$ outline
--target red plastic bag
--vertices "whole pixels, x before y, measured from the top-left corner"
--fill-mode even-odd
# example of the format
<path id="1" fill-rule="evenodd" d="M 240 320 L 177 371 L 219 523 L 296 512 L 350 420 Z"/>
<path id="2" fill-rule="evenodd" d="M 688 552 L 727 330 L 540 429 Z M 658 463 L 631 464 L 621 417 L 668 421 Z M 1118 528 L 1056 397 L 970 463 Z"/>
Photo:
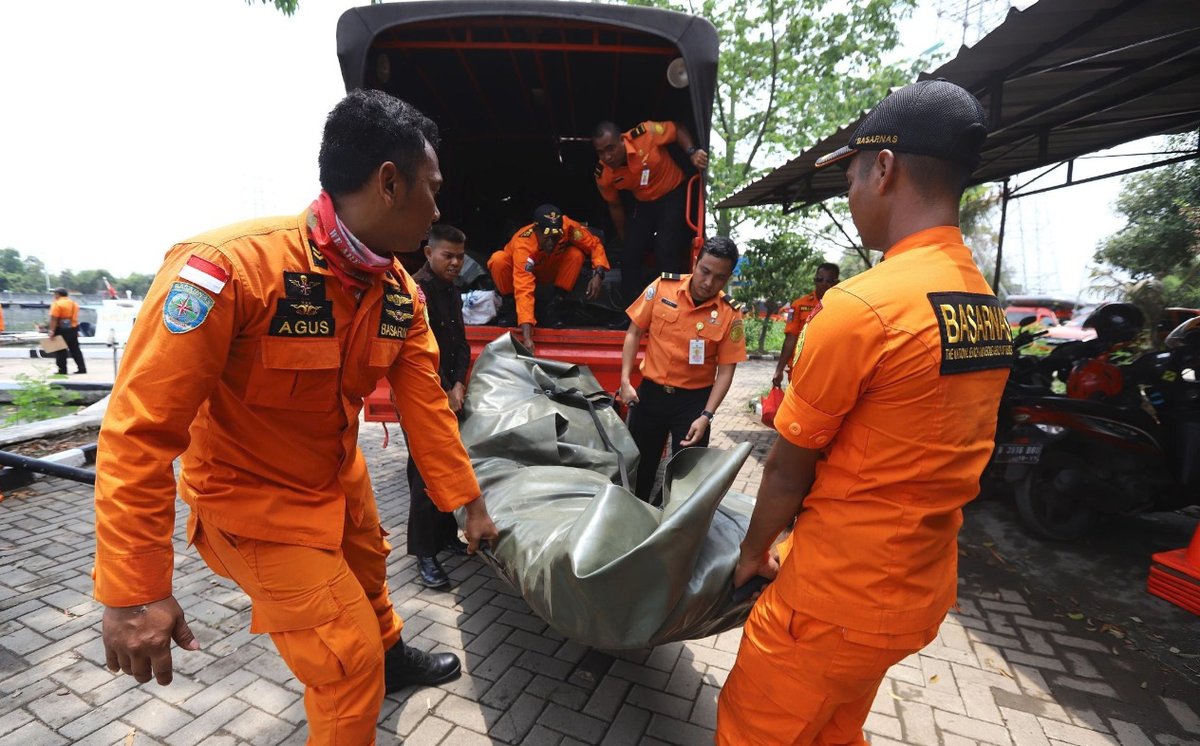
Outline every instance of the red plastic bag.
<path id="1" fill-rule="evenodd" d="M 774 428 L 774 418 L 784 398 L 784 393 L 782 389 L 778 387 L 773 387 L 767 395 L 761 398 L 761 405 L 762 415 L 761 420 L 764 425 L 770 428 Z"/>

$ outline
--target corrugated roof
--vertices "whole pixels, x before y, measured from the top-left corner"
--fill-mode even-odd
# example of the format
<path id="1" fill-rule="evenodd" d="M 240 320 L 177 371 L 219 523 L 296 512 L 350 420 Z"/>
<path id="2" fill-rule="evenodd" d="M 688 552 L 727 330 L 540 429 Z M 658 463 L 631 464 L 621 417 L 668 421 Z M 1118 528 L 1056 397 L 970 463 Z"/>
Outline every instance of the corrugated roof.
<path id="1" fill-rule="evenodd" d="M 965 87 L 978 97 L 991 119 L 990 133 L 973 183 L 989 182 L 1153 135 L 1183 132 L 1200 128 L 1200 17 L 1196 0 L 1042 0 L 1022 11 L 1012 10 L 1001 25 L 971 48 L 963 47 L 955 58 L 920 78 L 944 78 Z M 794 159 L 720 203 L 719 208 L 782 203 L 787 208 L 817 203 L 846 192 L 845 173 L 836 167 L 817 171 L 812 167 L 816 158 L 846 144 L 859 119 L 809 148 Z"/>

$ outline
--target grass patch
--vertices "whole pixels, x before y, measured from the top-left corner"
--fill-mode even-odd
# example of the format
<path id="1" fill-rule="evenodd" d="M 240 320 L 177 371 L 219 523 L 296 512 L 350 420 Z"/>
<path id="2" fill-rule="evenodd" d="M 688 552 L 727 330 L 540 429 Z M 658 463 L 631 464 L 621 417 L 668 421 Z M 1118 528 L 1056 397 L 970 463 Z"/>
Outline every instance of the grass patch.
<path id="1" fill-rule="evenodd" d="M 758 345 L 759 335 L 764 324 L 768 327 L 762 351 L 778 353 L 782 348 L 784 337 L 785 322 L 765 320 L 756 318 L 745 318 L 746 343 L 747 351 L 754 352 L 759 352 Z"/>

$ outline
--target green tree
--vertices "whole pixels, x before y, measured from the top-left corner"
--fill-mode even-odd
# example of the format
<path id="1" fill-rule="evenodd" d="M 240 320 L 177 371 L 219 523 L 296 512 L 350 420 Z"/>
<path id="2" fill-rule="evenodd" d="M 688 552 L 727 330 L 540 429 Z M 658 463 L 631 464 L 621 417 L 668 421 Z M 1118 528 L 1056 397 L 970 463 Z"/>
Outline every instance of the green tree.
<path id="1" fill-rule="evenodd" d="M 22 258 L 22 267 L 20 273 L 10 277 L 9 290 L 14 292 L 35 293 L 45 293 L 48 280 L 44 264 L 39 258 L 32 256 Z"/>
<path id="2" fill-rule="evenodd" d="M 274 5 L 279 11 L 288 16 L 293 15 L 298 8 L 299 4 L 298 0 L 259 0 L 260 4 Z M 248 5 L 254 5 L 256 0 L 246 0 Z"/>
<path id="3" fill-rule="evenodd" d="M 1192 160 L 1134 174 L 1123 179 L 1121 195 L 1117 198 L 1116 209 L 1128 221 L 1124 227 L 1101 242 L 1095 255 L 1097 261 L 1129 276 L 1135 285 L 1139 280 L 1152 279 L 1161 284 L 1164 305 L 1200 306 L 1200 160 Z M 1198 147 L 1197 134 L 1171 137 L 1171 151 L 1196 153 Z M 1112 282 L 1112 271 L 1101 269 L 1096 275 L 1107 280 L 1102 286 L 1110 289 L 1121 284 Z"/>
<path id="4" fill-rule="evenodd" d="M 151 285 L 154 279 L 154 275 L 142 273 L 133 273 L 123 278 L 110 278 L 111 281 L 118 290 L 122 297 L 128 290 L 134 298 L 140 298 L 144 297 Z"/>
<path id="5" fill-rule="evenodd" d="M 767 239 L 758 239 L 750 241 L 738 266 L 737 282 L 733 289 L 733 296 L 756 314 L 760 307 L 765 313 L 764 323 L 759 325 L 758 352 L 763 353 L 769 324 L 765 321 L 795 297 L 812 288 L 811 282 L 818 265 L 826 260 L 804 235 L 785 231 Z"/>
<path id="6" fill-rule="evenodd" d="M 39 258 L 33 257 L 22 257 L 19 251 L 10 247 L 0 251 L 0 282 L 5 290 L 21 293 L 30 293 L 45 292 L 47 281 L 44 266 Z"/>
<path id="7" fill-rule="evenodd" d="M 784 159 L 795 155 L 849 121 L 885 95 L 889 87 L 911 81 L 928 60 L 883 65 L 882 57 L 898 45 L 897 23 L 910 12 L 916 0 L 863 0 L 848 3 L 837 0 L 712 0 L 685 3 L 668 0 L 629 0 L 629 4 L 665 7 L 706 17 L 717 29 L 721 43 L 708 180 L 711 202 L 718 202 Z M 724 210 L 715 216 L 717 234 L 728 235 L 751 216 L 760 224 L 785 224 L 777 208 L 768 211 Z"/>

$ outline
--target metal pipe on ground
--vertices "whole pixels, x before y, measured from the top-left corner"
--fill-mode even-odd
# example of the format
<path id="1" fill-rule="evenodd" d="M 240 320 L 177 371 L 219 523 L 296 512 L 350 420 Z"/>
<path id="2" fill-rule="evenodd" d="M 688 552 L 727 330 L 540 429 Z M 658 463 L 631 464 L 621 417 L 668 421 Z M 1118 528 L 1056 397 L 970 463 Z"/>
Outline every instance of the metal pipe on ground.
<path id="1" fill-rule="evenodd" d="M 61 464 L 50 460 L 34 458 L 6 451 L 0 451 L 0 465 L 30 472 L 38 473 L 88 484 L 95 484 L 95 475 L 94 471 Z M 95 452 L 95 444 L 79 450 Z"/>

